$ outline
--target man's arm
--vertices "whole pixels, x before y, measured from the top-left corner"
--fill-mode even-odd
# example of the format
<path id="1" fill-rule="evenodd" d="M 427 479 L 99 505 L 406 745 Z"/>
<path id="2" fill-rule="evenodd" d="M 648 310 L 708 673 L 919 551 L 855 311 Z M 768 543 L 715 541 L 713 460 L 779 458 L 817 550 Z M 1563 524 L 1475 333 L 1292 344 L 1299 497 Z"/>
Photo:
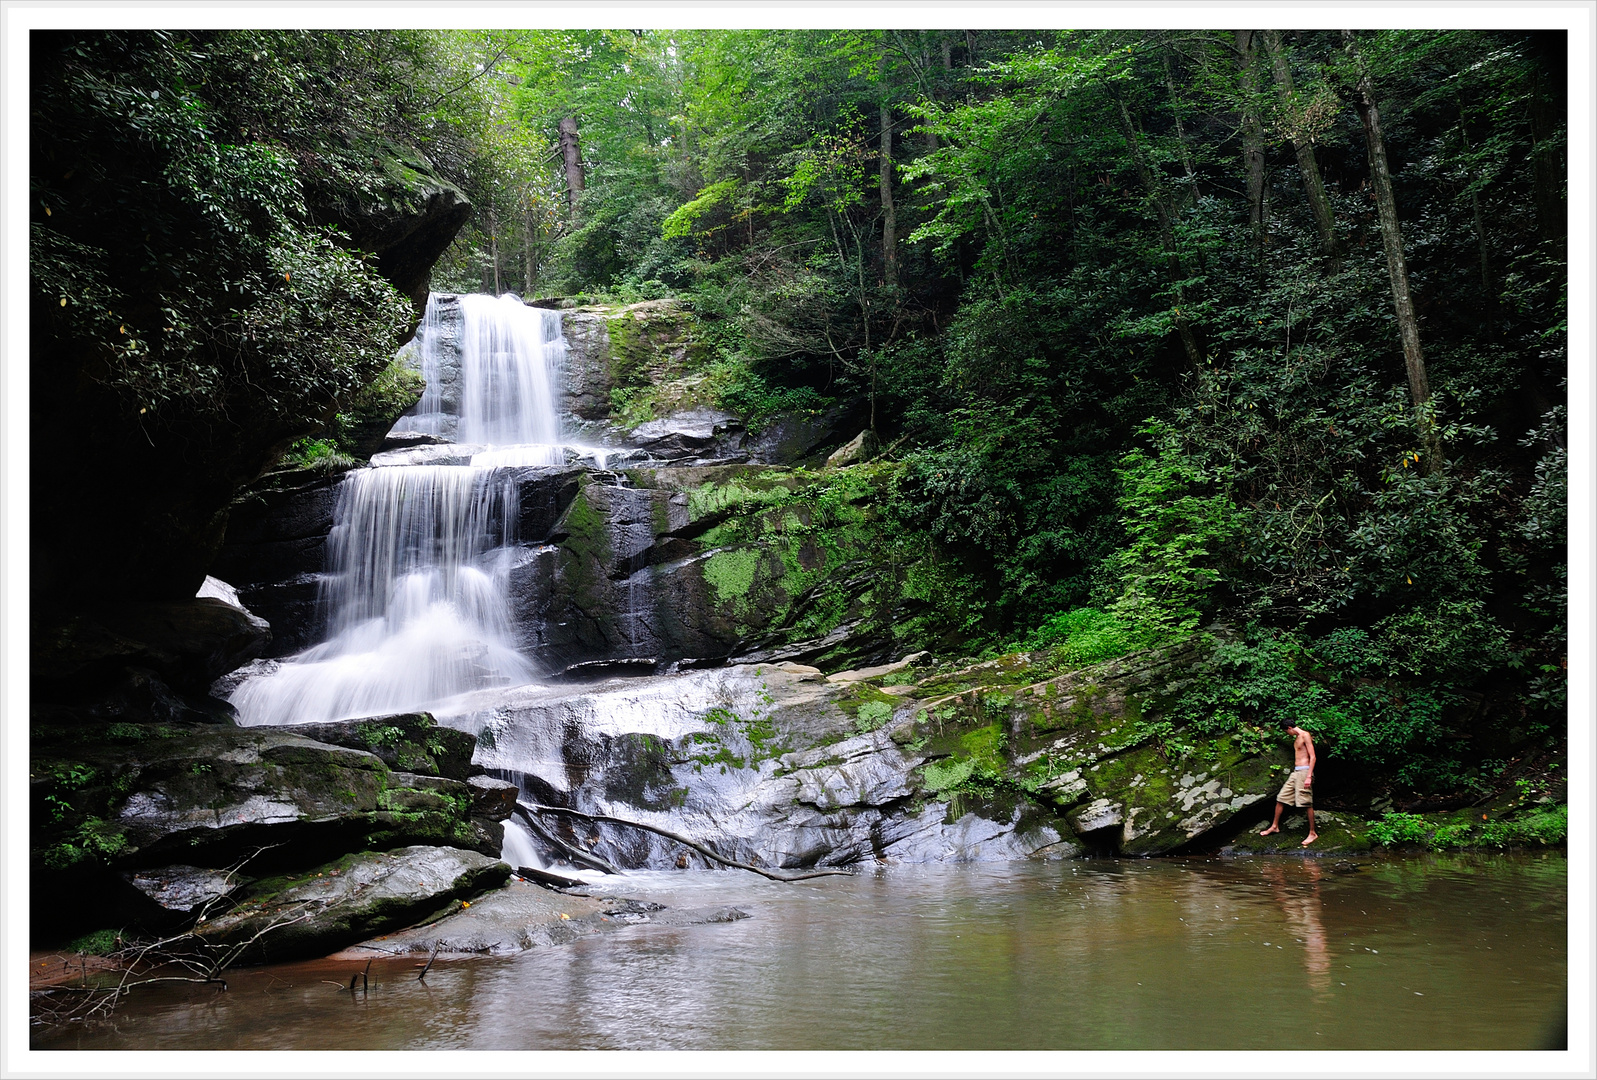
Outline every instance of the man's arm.
<path id="1" fill-rule="evenodd" d="M 1311 735 L 1307 731 L 1303 731 L 1303 737 L 1307 746 L 1309 762 L 1308 774 L 1304 782 L 1304 788 L 1311 787 L 1317 759 Z"/>

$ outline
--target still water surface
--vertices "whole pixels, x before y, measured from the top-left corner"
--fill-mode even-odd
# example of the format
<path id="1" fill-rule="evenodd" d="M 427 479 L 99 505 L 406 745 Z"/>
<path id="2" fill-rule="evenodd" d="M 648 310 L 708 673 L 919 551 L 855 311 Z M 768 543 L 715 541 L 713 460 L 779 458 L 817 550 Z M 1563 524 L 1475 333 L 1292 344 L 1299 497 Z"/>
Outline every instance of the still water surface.
<path id="1" fill-rule="evenodd" d="M 1559 1025 L 1566 1004 L 1566 860 L 1550 855 L 1362 859 L 1114 860 L 890 869 L 786 885 L 735 872 L 635 873 L 601 890 L 684 908 L 731 902 L 752 914 L 744 921 L 678 928 L 638 926 L 508 958 L 440 959 L 422 984 L 411 959 L 374 963 L 368 994 L 337 989 L 360 964 L 320 961 L 232 972 L 229 989 L 150 989 L 128 1002 L 112 1027 L 51 1042 L 56 1047 L 146 1049 L 978 1049 L 1477 1049 L 1541 1048 Z"/>

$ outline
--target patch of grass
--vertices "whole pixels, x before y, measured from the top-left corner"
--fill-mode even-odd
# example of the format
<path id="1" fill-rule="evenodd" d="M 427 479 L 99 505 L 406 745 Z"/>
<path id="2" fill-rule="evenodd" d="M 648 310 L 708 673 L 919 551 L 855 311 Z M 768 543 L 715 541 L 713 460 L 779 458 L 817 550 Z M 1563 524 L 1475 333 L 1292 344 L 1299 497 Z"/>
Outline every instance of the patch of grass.
<path id="1" fill-rule="evenodd" d="M 118 951 L 123 945 L 122 931 L 116 929 L 108 928 L 95 931 L 75 939 L 67 945 L 67 949 L 72 952 L 84 955 L 105 956 Z"/>

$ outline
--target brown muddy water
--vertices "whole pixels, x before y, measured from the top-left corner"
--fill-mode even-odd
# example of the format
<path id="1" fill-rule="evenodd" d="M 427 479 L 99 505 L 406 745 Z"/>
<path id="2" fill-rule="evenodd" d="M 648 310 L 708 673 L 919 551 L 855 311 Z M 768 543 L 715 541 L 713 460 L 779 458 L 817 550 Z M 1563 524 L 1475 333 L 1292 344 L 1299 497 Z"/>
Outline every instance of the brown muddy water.
<path id="1" fill-rule="evenodd" d="M 366 994 L 342 990 L 359 963 L 329 960 L 234 971 L 227 988 L 151 988 L 134 994 L 108 1027 L 35 1039 L 35 1048 L 122 1049 L 1249 1049 L 1537 1049 L 1558 1037 L 1566 1005 L 1566 859 L 1550 855 L 1382 858 L 1122 860 L 895 868 L 787 885 L 735 872 L 635 872 L 593 891 L 685 907 L 736 903 L 753 917 L 738 922 L 682 927 L 637 926 L 511 957 L 440 959 L 422 984 L 412 958 L 376 962 Z"/>

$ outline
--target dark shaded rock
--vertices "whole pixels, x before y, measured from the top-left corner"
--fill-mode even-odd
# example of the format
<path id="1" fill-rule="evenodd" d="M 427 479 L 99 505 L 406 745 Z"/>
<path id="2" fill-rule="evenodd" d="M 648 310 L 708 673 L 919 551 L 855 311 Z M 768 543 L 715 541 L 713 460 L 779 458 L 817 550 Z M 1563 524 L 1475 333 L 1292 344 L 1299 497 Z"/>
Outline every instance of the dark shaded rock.
<path id="1" fill-rule="evenodd" d="M 655 673 L 661 662 L 655 657 L 638 657 L 609 660 L 588 661 L 569 665 L 553 675 L 552 679 L 576 682 L 625 676 L 641 677 Z"/>
<path id="2" fill-rule="evenodd" d="M 560 519 L 577 495 L 585 470 L 573 467 L 519 467 L 507 470 L 516 486 L 516 503 L 520 508 L 514 534 L 524 543 L 541 543 L 548 539 L 555 530 Z"/>
<path id="3" fill-rule="evenodd" d="M 475 740 L 465 733 L 438 726 L 430 713 L 409 713 L 286 727 L 253 729 L 286 732 L 331 745 L 353 748 L 374 754 L 390 768 L 406 772 L 446 777 L 460 781 L 468 780 L 477 770 L 470 764 Z"/>
<path id="4" fill-rule="evenodd" d="M 39 684 L 69 685 L 73 690 L 120 681 L 126 668 L 146 669 L 176 690 L 204 694 L 213 680 L 261 654 L 272 638 L 267 623 L 248 612 L 210 596 L 183 601 L 132 603 L 76 612 L 47 614 L 32 625 L 32 675 Z"/>
<path id="5" fill-rule="evenodd" d="M 146 927 L 173 928 L 190 924 L 200 915 L 225 910 L 224 902 L 240 893 L 256 879 L 238 873 L 188 865 L 173 865 L 151 869 L 123 872 L 120 876 L 134 895 L 122 906 L 130 918 Z"/>
<path id="6" fill-rule="evenodd" d="M 612 406 L 610 392 L 614 385 L 610 370 L 610 343 L 606 317 L 602 314 L 591 311 L 567 311 L 562 317 L 562 325 L 567 347 L 565 370 L 563 374 L 564 409 L 583 421 L 602 421 L 609 417 Z M 550 306 L 545 303 L 532 306 Z"/>
<path id="7" fill-rule="evenodd" d="M 504 823 L 480 816 L 473 816 L 469 822 L 469 838 L 458 842 L 456 846 L 477 852 L 496 859 L 501 856 L 504 840 Z"/>
<path id="8" fill-rule="evenodd" d="M 446 847 L 409 847 L 385 853 L 363 852 L 344 856 L 315 870 L 261 880 L 249 888 L 234 911 L 201 924 L 195 933 L 209 945 L 243 946 L 240 963 L 281 962 L 323 955 L 378 934 L 459 911 L 462 902 L 503 884 L 511 873 L 508 865 L 479 853 Z"/>
<path id="9" fill-rule="evenodd" d="M 337 225 L 348 235 L 347 246 L 377 255 L 377 271 L 415 304 L 419 316 L 426 303 L 432 267 L 471 215 L 471 204 L 459 187 L 442 178 L 417 150 L 379 141 L 367 149 L 389 180 L 382 190 L 362 191 L 309 186 L 306 198 L 316 223 Z"/>
<path id="10" fill-rule="evenodd" d="M 866 411 L 862 403 L 857 401 L 833 405 L 814 413 L 790 413 L 779 416 L 766 423 L 758 432 L 745 436 L 741 447 L 752 461 L 784 465 L 800 464 L 817 457 L 822 451 L 847 439 L 849 431 L 857 429 Z"/>
<path id="11" fill-rule="evenodd" d="M 97 374 L 106 360 L 102 341 L 66 341 L 41 328 L 32 353 L 34 431 L 75 431 L 67 449 L 32 456 L 30 582 L 37 602 L 83 606 L 103 601 L 179 601 L 194 594 L 222 546 L 234 497 L 273 464 L 294 440 L 309 433 L 308 416 L 328 416 L 343 403 L 329 397 L 287 411 L 267 406 L 266 390 L 233 381 L 225 414 L 173 412 L 173 420 L 157 420 L 131 408 L 127 392 Z M 458 187 L 441 178 L 418 154 L 381 143 L 373 152 L 387 180 L 378 191 L 317 185 L 316 178 L 340 175 L 339 170 L 302 175 L 315 223 L 335 226 L 341 243 L 376 255 L 376 270 L 416 303 L 418 316 L 425 299 L 431 266 L 469 216 L 471 207 Z M 125 282 L 136 282 L 144 256 L 124 247 L 110 253 Z M 149 285 L 125 297 L 128 311 L 154 311 L 162 301 L 152 277 Z M 35 298 L 35 325 L 44 329 L 55 305 Z M 45 139 L 65 152 L 77 134 L 64 128 Z"/>
<path id="12" fill-rule="evenodd" d="M 273 475 L 239 498 L 233 509 L 226 540 L 215 561 L 213 572 L 236 587 L 242 602 L 270 624 L 274 638 L 262 655 L 273 658 L 293 654 L 320 640 L 325 616 L 319 603 L 321 576 L 325 568 L 328 535 L 333 525 L 343 471 L 299 470 Z"/>
<path id="13" fill-rule="evenodd" d="M 472 797 L 473 813 L 493 821 L 505 821 L 514 812 L 519 794 L 519 788 L 516 784 L 483 775 L 469 777 L 466 782 Z"/>
<path id="14" fill-rule="evenodd" d="M 389 431 L 379 446 L 378 451 L 405 450 L 420 446 L 439 445 L 446 441 L 438 436 L 429 433 L 412 431 Z"/>
<path id="15" fill-rule="evenodd" d="M 33 765 L 34 853 L 44 869 L 64 870 L 81 863 L 132 868 L 162 865 L 175 859 L 219 868 L 278 844 L 286 847 L 251 864 L 251 872 L 284 860 L 300 862 L 365 847 L 413 843 L 453 843 L 469 839 L 470 792 L 460 781 L 391 770 L 374 753 L 315 741 L 282 728 L 177 728 L 112 725 L 90 737 L 49 742 L 35 748 Z"/>

